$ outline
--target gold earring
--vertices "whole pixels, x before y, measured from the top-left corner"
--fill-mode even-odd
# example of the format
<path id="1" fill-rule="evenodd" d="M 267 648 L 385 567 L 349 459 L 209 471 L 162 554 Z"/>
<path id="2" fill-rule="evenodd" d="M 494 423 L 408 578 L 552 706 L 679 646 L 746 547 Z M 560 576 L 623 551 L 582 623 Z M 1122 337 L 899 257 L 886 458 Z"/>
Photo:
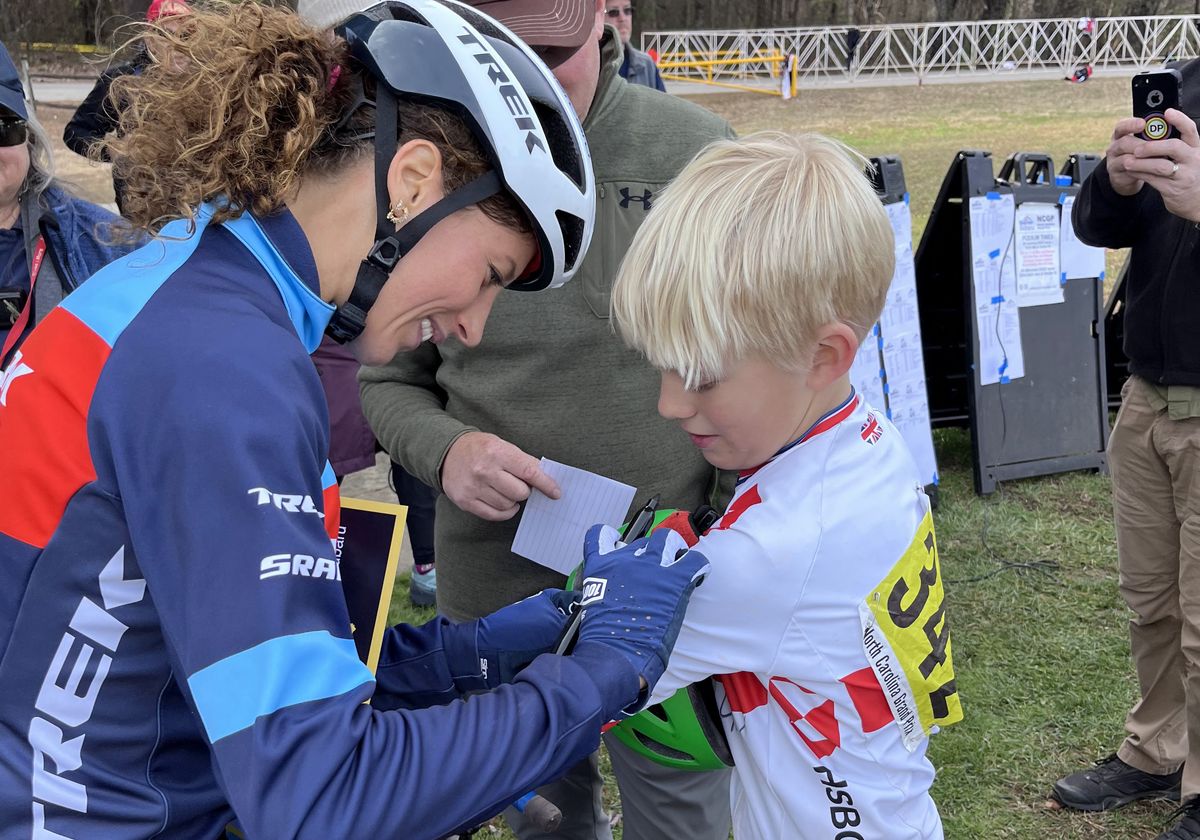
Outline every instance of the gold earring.
<path id="1" fill-rule="evenodd" d="M 394 225 L 398 225 L 405 223 L 409 220 L 409 211 L 406 205 L 402 202 L 398 202 L 395 206 L 390 208 L 385 218 Z M 402 216 L 398 219 L 396 214 L 397 208 Z"/>

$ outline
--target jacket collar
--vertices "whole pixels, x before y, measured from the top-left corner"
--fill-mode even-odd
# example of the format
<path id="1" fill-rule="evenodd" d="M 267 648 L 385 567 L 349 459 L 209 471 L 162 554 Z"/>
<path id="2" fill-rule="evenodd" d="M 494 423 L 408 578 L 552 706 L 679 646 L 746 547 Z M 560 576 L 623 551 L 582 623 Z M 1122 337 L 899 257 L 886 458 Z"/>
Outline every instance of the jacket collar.
<path id="1" fill-rule="evenodd" d="M 618 74 L 624 58 L 624 49 L 614 27 L 606 25 L 600 44 L 601 57 L 600 64 L 600 74 L 596 92 L 591 106 L 583 123 L 585 133 L 593 129 L 603 113 L 613 108 L 627 82 Z"/>
<path id="2" fill-rule="evenodd" d="M 269 216 L 259 217 L 247 212 L 235 219 L 224 222 L 222 226 L 246 246 L 270 277 L 281 295 L 289 318 L 308 353 L 316 351 L 335 308 L 321 299 L 317 270 L 307 239 L 294 216 L 285 208 Z"/>

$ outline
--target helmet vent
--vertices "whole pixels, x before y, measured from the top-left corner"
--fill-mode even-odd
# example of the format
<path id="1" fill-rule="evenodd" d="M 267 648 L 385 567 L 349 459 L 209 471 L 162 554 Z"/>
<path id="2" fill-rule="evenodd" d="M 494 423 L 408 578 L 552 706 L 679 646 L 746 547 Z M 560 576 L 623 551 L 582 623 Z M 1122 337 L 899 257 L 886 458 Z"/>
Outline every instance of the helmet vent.
<path id="1" fill-rule="evenodd" d="M 639 731 L 634 730 L 635 735 L 645 748 L 664 757 L 680 761 L 691 761 L 694 757 L 689 754 L 676 749 L 649 738 Z"/>
<path id="2" fill-rule="evenodd" d="M 558 209 L 555 214 L 561 230 L 565 249 L 564 258 L 564 269 L 569 271 L 575 268 L 578 257 L 584 229 L 584 221 L 578 217 Z"/>

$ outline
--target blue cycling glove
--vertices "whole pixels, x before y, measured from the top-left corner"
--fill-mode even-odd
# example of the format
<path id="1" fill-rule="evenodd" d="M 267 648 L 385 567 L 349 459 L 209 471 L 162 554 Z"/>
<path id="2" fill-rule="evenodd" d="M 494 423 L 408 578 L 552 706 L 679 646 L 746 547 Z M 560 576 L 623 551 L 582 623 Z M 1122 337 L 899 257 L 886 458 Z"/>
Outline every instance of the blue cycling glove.
<path id="1" fill-rule="evenodd" d="M 553 650 L 570 616 L 576 609 L 580 593 L 549 589 L 501 609 L 484 618 L 447 628 L 444 638 L 447 659 L 457 690 L 463 693 L 488 690 L 509 682 L 536 657 Z"/>
<path id="2" fill-rule="evenodd" d="M 627 545 L 620 544 L 618 533 L 609 526 L 596 525 L 586 535 L 581 607 L 584 611 L 573 658 L 585 661 L 598 656 L 611 660 L 615 654 L 625 661 L 647 683 L 641 697 L 646 698 L 666 669 L 670 654 L 680 630 L 691 593 L 703 580 L 710 566 L 702 553 L 688 549 L 681 535 L 667 528 Z M 637 711 L 628 706 L 612 712 L 614 718 Z"/>

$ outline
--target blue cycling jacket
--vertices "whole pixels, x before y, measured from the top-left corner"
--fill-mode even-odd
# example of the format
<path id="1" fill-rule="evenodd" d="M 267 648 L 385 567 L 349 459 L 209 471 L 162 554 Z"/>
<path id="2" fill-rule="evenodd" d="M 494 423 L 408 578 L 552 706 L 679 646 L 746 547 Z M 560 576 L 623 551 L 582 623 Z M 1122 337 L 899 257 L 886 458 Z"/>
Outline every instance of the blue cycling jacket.
<path id="1" fill-rule="evenodd" d="M 206 208 L 190 234 L 186 222 L 170 223 L 157 240 L 103 269 L 45 318 L 0 378 L 0 838 L 213 838 L 235 817 L 250 838 L 435 838 L 492 814 L 596 749 L 605 709 L 619 708 L 638 692 L 621 666 L 584 668 L 564 657 L 541 656 L 509 686 L 466 701 L 457 698 L 478 666 L 472 626 L 397 627 L 387 634 L 376 678 L 356 657 L 331 534 L 337 533 L 337 488 L 327 464 L 327 414 L 319 380 L 309 358 L 333 310 L 317 296 L 317 271 L 302 230 L 288 211 L 212 225 Z"/>

